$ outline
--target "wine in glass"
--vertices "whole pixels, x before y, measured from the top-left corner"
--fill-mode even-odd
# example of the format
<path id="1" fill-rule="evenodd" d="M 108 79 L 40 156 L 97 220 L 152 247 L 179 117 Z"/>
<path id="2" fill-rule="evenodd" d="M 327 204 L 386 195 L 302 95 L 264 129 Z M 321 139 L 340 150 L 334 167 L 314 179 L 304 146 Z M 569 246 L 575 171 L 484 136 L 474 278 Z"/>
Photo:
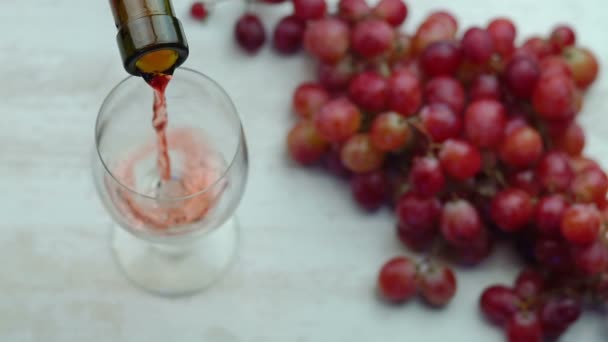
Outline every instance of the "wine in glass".
<path id="1" fill-rule="evenodd" d="M 227 270 L 235 254 L 238 238 L 238 228 L 234 213 L 242 196 L 247 178 L 248 165 L 246 144 L 241 122 L 234 105 L 224 90 L 208 77 L 191 69 L 178 68 L 166 89 L 168 119 L 162 133 L 166 148 L 163 152 L 166 165 L 160 165 L 158 155 L 159 139 L 157 122 L 152 123 L 151 108 L 159 103 L 151 88 L 138 77 L 130 76 L 117 85 L 104 100 L 98 115 L 95 132 L 94 179 L 101 200 L 114 222 L 112 245 L 115 257 L 120 267 L 131 281 L 145 289 L 164 295 L 181 295 L 197 292 L 214 282 Z"/>

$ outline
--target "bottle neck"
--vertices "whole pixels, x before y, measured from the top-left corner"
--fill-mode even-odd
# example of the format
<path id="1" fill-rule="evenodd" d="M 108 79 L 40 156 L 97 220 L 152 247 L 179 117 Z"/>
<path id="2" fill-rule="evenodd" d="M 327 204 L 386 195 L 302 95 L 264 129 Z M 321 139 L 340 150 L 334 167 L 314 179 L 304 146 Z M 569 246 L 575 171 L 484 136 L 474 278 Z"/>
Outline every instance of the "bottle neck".
<path id="1" fill-rule="evenodd" d="M 174 11 L 170 0 L 110 0 L 116 27 L 119 29 L 130 22 L 134 20 L 149 16 L 158 15 L 163 15 L 174 16 Z"/>
<path id="2" fill-rule="evenodd" d="M 144 77 L 162 73 L 169 74 L 186 60 L 189 51 L 185 35 L 180 22 L 174 15 L 174 11 L 170 0 L 110 0 L 116 26 L 118 30 L 117 41 L 125 70 L 131 74 Z"/>

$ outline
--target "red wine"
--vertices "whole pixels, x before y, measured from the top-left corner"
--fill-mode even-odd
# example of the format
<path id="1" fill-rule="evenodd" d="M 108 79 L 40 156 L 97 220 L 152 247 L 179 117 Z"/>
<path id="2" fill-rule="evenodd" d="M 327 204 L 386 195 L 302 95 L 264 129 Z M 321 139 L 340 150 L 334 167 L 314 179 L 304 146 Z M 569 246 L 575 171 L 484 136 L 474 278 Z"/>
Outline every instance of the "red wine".
<path id="1" fill-rule="evenodd" d="M 225 162 L 205 137 L 204 132 L 189 127 L 168 127 L 168 117 L 165 91 L 173 76 L 166 74 L 142 74 L 143 78 L 152 88 L 154 93 L 152 125 L 156 133 L 156 140 L 137 146 L 127 154 L 114 171 L 114 175 L 121 183 L 147 196 L 162 198 L 183 198 L 178 202 L 154 202 L 142 201 L 130 191 L 120 188 L 115 199 L 118 207 L 134 228 L 150 228 L 165 229 L 201 220 L 216 203 L 225 186 L 224 182 L 217 183 L 221 176 L 221 170 L 225 169 Z M 195 196 L 193 195 L 205 189 L 210 189 Z M 171 148 L 173 160 L 170 159 L 169 148 Z"/>
<path id="2" fill-rule="evenodd" d="M 165 91 L 169 82 L 171 79 L 171 75 L 160 74 L 149 79 L 148 83 L 154 90 L 153 116 L 152 123 L 157 135 L 157 150 L 158 148 L 157 164 L 160 175 L 162 181 L 167 181 L 171 179 L 171 165 L 167 141 L 166 129 L 168 122 L 167 109 Z"/>
<path id="3" fill-rule="evenodd" d="M 214 149 L 201 130 L 188 127 L 172 127 L 167 129 L 166 136 L 168 144 L 174 154 L 172 162 L 172 180 L 159 182 L 157 168 L 154 162 L 158 150 L 156 141 L 148 141 L 129 149 L 117 164 L 113 171 L 114 175 L 125 188 L 112 182 L 108 183 L 116 190 L 110 192 L 114 202 L 131 227 L 145 230 L 150 228 L 165 229 L 196 222 L 204 218 L 217 203 L 227 182 L 221 180 L 222 172 L 226 167 L 225 161 Z M 144 201 L 137 193 L 152 197 L 180 199 L 173 201 Z M 135 188 L 137 192 L 127 190 Z M 208 191 L 196 194 L 204 189 Z"/>

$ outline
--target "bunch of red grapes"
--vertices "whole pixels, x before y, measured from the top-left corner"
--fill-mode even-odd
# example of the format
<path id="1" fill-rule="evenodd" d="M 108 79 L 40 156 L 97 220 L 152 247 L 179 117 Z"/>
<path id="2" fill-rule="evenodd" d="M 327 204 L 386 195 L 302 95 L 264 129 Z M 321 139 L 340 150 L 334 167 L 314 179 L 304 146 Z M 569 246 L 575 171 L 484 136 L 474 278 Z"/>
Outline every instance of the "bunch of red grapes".
<path id="1" fill-rule="evenodd" d="M 287 143 L 291 157 L 304 166 L 323 165 L 334 175 L 349 180 L 355 202 L 370 212 L 388 204 L 397 216 L 396 237 L 411 250 L 426 253 L 420 262 L 401 256 L 389 260 L 379 271 L 378 288 L 382 296 L 392 302 L 403 302 L 419 294 L 432 306 L 448 305 L 457 288 L 454 272 L 437 260 L 449 259 L 462 264 L 477 265 L 490 255 L 496 242 L 511 244 L 527 263 L 512 286 L 496 285 L 486 289 L 480 297 L 480 309 L 490 321 L 504 328 L 509 342 L 532 342 L 558 338 L 578 319 L 585 303 L 608 303 L 608 235 L 606 231 L 608 178 L 597 163 L 582 154 L 585 143 L 584 132 L 576 121 L 587 88 L 595 81 L 600 66 L 590 50 L 577 46 L 575 31 L 567 25 L 556 26 L 547 37 L 533 36 L 516 45 L 516 26 L 507 18 L 494 18 L 484 27 L 470 27 L 460 37 L 457 18 L 445 11 L 432 12 L 411 35 L 399 29 L 409 11 L 403 0 L 381 0 L 373 7 L 364 0 L 339 0 L 337 13 L 328 13 L 325 0 L 292 0 L 295 13 L 282 19 L 274 30 L 273 45 L 280 53 L 291 54 L 302 48 L 318 62 L 316 81 L 302 83 L 293 94 L 293 108 L 301 120 L 288 133 Z M 240 18 L 235 27 L 236 40 L 246 51 L 255 52 L 265 43 L 264 27 L 255 15 L 249 13 Z"/>

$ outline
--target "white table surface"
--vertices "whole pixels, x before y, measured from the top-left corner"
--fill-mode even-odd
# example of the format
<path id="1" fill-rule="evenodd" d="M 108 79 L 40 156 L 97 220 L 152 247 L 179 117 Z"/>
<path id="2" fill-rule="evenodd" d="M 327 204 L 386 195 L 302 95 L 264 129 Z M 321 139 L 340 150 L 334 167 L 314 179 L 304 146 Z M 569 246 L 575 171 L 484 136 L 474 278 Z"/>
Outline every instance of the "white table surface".
<path id="1" fill-rule="evenodd" d="M 246 57 L 234 45 L 231 26 L 243 7 L 239 2 L 223 3 L 205 25 L 188 19 L 189 0 L 173 0 L 182 19 L 192 51 L 186 65 L 205 72 L 225 87 L 241 112 L 251 152 L 250 182 L 238 212 L 243 226 L 239 258 L 235 267 L 219 284 L 198 296 L 180 299 L 158 298 L 133 287 L 118 271 L 109 253 L 108 236 L 110 221 L 98 201 L 91 180 L 89 165 L 95 115 L 103 97 L 125 74 L 119 60 L 113 23 L 107 1 L 45 0 L 0 1 L 0 118 L 0 289 L 0 342 L 42 341 L 153 341 L 268 342 L 503 341 L 501 332 L 485 324 L 478 314 L 477 302 L 480 291 L 490 283 L 511 281 L 518 267 L 500 254 L 474 270 L 458 269 L 459 292 L 445 311 L 432 311 L 415 301 L 403 307 L 387 307 L 374 297 L 374 282 L 379 266 L 391 256 L 406 252 L 393 237 L 393 216 L 387 210 L 371 216 L 360 213 L 350 199 L 349 188 L 324 174 L 295 167 L 285 156 L 285 134 L 294 120 L 289 106 L 292 89 L 303 80 L 312 78 L 311 65 L 304 57 L 280 58 L 267 48 L 254 58 Z M 463 25 L 485 25 L 492 15 L 511 15 L 523 33 L 547 33 L 555 22 L 574 23 L 581 43 L 592 47 L 604 65 L 608 65 L 608 6 L 605 0 L 506 0 L 411 1 L 407 30 L 411 30 L 429 10 L 445 6 L 457 14 Z M 608 83 L 604 75 L 587 96 L 581 122 L 590 130 L 587 150 L 608 165 L 608 150 L 603 139 L 608 133 Z M 606 342 L 608 334 L 605 318 L 589 313 L 562 341 Z M 278 7 L 258 6 L 265 23 L 274 23 L 289 10 L 290 3 Z"/>

